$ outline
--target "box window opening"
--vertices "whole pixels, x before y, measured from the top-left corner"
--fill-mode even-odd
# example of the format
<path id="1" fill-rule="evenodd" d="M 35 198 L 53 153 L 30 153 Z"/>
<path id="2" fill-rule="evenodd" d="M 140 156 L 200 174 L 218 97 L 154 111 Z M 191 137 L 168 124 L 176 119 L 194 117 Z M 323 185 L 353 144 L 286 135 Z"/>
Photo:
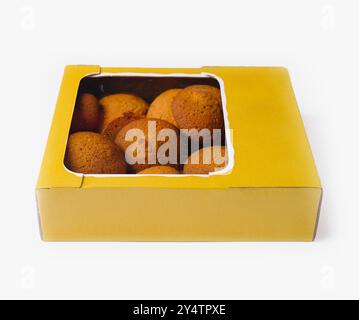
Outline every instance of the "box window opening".
<path id="1" fill-rule="evenodd" d="M 67 169 L 78 174 L 102 176 L 107 175 L 205 175 L 223 174 L 228 167 L 230 159 L 229 126 L 225 106 L 224 90 L 216 78 L 205 75 L 192 76 L 112 75 L 87 76 L 81 81 L 74 110 L 64 163 Z"/>

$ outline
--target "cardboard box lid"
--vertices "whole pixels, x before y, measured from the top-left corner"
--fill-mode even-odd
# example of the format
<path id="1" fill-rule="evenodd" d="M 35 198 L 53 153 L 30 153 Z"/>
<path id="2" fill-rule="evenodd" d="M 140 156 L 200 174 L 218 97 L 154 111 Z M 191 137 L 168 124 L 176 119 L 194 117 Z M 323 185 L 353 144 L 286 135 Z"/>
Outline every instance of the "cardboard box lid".
<path id="1" fill-rule="evenodd" d="M 37 188 L 62 188 L 66 187 L 83 188 L 143 187 L 162 188 L 226 188 L 249 187 L 306 187 L 321 188 L 320 181 L 291 84 L 288 72 L 285 68 L 273 67 L 207 67 L 195 69 L 113 68 L 102 68 L 98 66 L 70 66 L 66 68 L 40 173 Z M 170 177 L 127 175 L 129 176 L 85 176 L 73 173 L 66 169 L 63 163 L 71 121 L 80 82 L 85 76 L 111 73 L 120 75 L 124 73 L 148 73 L 161 75 L 180 74 L 210 74 L 222 80 L 224 87 L 226 106 L 234 151 L 234 166 L 229 174 L 206 177 L 192 176 Z"/>

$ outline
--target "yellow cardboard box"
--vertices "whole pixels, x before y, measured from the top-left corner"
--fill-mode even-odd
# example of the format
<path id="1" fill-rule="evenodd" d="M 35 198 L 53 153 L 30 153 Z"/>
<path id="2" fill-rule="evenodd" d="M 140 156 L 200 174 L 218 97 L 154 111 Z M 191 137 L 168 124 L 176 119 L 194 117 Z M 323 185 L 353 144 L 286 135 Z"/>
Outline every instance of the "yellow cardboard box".
<path id="1" fill-rule="evenodd" d="M 96 66 L 70 66 L 66 68 L 36 190 L 42 236 L 45 241 L 312 241 L 315 237 L 322 194 L 321 185 L 287 70 L 283 68 L 261 67 L 207 67 L 196 69 L 103 68 Z M 214 77 L 221 85 L 228 131 L 231 136 L 230 165 L 227 173 L 208 177 L 196 176 L 171 177 L 157 176 L 87 176 L 71 173 L 64 165 L 64 158 L 71 121 L 79 86 L 84 77 L 106 74 L 113 76 L 136 75 L 168 76 L 173 75 Z"/>

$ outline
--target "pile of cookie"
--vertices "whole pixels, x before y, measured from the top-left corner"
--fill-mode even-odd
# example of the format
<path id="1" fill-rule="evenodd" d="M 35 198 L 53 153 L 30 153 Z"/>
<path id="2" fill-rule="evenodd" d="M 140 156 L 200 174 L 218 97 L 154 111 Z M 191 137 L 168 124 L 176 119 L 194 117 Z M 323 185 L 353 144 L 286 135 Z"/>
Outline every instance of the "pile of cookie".
<path id="1" fill-rule="evenodd" d="M 201 146 L 190 155 L 183 165 L 179 160 L 174 163 L 164 164 L 156 154 L 153 161 L 148 161 L 150 157 L 153 159 L 149 146 L 155 145 L 156 151 L 169 141 L 164 139 L 154 141 L 150 139 L 158 139 L 148 135 L 150 123 L 155 123 L 156 133 L 159 134 L 164 129 L 170 129 L 176 133 L 175 146 L 180 155 L 180 138 L 183 130 L 195 130 L 200 131 L 204 129 L 211 131 L 220 130 L 224 133 L 225 129 L 220 89 L 207 85 L 192 85 L 182 89 L 173 88 L 162 93 L 150 104 L 140 97 L 129 93 L 118 93 L 105 96 L 100 99 L 91 93 L 81 93 L 77 100 L 73 116 L 65 157 L 65 166 L 70 170 L 77 173 L 88 174 L 166 174 L 172 175 L 179 174 L 208 174 L 223 168 L 227 165 L 225 138 L 219 144 L 208 146 Z M 144 138 L 136 143 L 145 145 L 145 162 L 136 163 L 136 152 L 134 152 L 132 160 L 128 148 L 135 142 L 128 139 L 128 134 L 133 129 L 140 129 L 144 134 Z M 218 155 L 226 161 L 217 161 Z"/>

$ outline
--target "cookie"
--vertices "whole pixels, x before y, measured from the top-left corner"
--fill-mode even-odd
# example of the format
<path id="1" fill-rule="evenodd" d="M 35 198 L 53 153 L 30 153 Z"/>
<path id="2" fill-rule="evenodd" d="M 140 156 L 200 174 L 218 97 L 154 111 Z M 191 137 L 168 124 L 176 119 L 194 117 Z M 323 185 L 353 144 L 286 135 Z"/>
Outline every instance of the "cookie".
<path id="1" fill-rule="evenodd" d="M 83 93 L 78 99 L 75 108 L 72 121 L 71 128 L 71 133 L 82 131 L 91 131 L 95 132 L 98 131 L 101 123 L 102 116 L 101 111 L 98 100 L 94 95 L 87 93 Z"/>
<path id="2" fill-rule="evenodd" d="M 148 118 L 152 118 L 164 120 L 172 124 L 177 127 L 178 127 L 178 125 L 173 115 L 172 108 L 172 104 L 174 100 L 174 98 L 183 90 L 181 89 L 171 89 L 164 92 L 155 99 L 150 106 L 147 115 Z"/>
<path id="3" fill-rule="evenodd" d="M 140 172 L 137 173 L 140 174 L 158 174 L 169 175 L 173 175 L 180 174 L 175 168 L 168 166 L 156 166 L 144 170 Z"/>
<path id="4" fill-rule="evenodd" d="M 137 120 L 143 118 L 143 116 L 136 116 L 131 112 L 127 113 L 126 112 L 123 116 L 116 119 L 107 125 L 102 132 L 102 135 L 106 138 L 112 141 L 115 141 L 115 139 L 120 130 L 129 123 L 135 120 Z"/>
<path id="5" fill-rule="evenodd" d="M 148 104 L 141 98 L 135 95 L 129 94 L 115 94 L 103 98 L 100 100 L 100 104 L 103 109 L 103 122 L 101 130 L 102 131 L 113 121 L 118 118 L 123 117 L 127 113 L 131 113 L 137 116 L 146 116 L 148 109 Z"/>
<path id="6" fill-rule="evenodd" d="M 122 151 L 112 142 L 97 133 L 89 132 L 80 132 L 70 135 L 68 142 L 65 159 L 65 164 L 67 168 L 77 173 L 90 174 L 125 174 L 127 170 L 127 166 Z"/>
<path id="7" fill-rule="evenodd" d="M 183 172 L 185 174 L 203 174 L 203 175 L 218 171 L 219 170 L 225 168 L 228 162 L 228 157 L 226 147 L 220 146 L 216 146 L 212 147 L 208 147 L 200 150 L 192 154 L 188 159 L 188 163 L 184 165 Z"/>
<path id="8" fill-rule="evenodd" d="M 207 129 L 211 130 L 224 128 L 224 121 L 220 89 L 206 85 L 195 85 L 183 89 L 174 99 L 172 106 L 173 115 L 177 124 L 180 129 L 196 129 L 198 130 Z"/>
<path id="9" fill-rule="evenodd" d="M 126 155 L 128 164 L 132 166 L 133 171 L 137 173 L 151 167 L 162 165 L 168 165 L 176 168 L 179 162 L 180 136 L 180 132 L 176 127 L 166 121 L 157 119 L 149 119 L 145 118 L 131 122 L 121 129 L 116 138 L 115 142 Z M 158 141 L 158 134 L 161 132 L 172 135 L 173 139 L 164 138 L 165 141 Z M 165 153 L 169 150 L 175 151 L 175 153 Z M 133 134 L 134 136 L 129 136 L 126 140 L 126 135 L 130 135 Z M 170 159 L 172 164 L 165 162 Z M 162 130 L 167 128 L 167 132 L 163 131 Z"/>

